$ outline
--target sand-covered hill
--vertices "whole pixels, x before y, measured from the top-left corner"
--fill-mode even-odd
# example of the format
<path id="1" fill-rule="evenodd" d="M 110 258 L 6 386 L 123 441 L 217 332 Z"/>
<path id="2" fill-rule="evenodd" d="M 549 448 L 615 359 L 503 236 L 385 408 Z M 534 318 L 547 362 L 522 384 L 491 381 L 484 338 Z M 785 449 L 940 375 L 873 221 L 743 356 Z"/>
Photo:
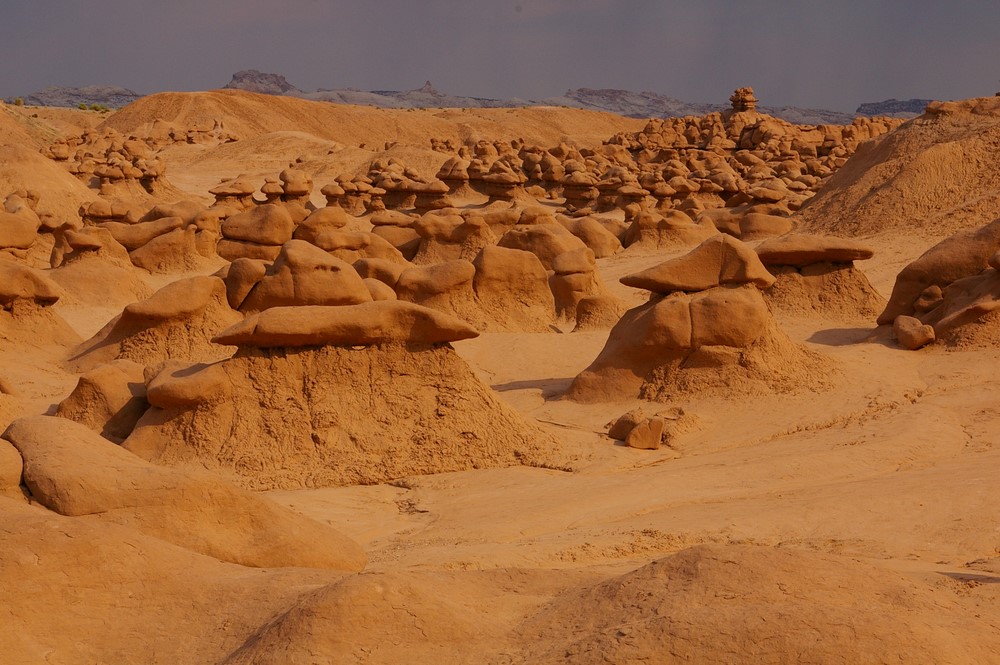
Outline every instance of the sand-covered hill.
<path id="1" fill-rule="evenodd" d="M 992 97 L 931 104 L 923 115 L 906 123 L 896 131 L 861 147 L 845 166 L 834 175 L 824 189 L 799 212 L 803 227 L 839 235 L 866 235 L 892 231 L 932 237 L 946 236 L 960 229 L 976 227 L 995 217 L 1000 201 L 1000 162 L 995 158 L 1000 144 L 1000 98 Z"/>
<path id="2" fill-rule="evenodd" d="M 298 131 L 347 144 L 381 145 L 387 142 L 428 144 L 430 138 L 459 140 L 487 138 L 493 140 L 507 140 L 518 138 L 546 145 L 554 145 L 567 138 L 584 145 L 597 144 L 618 131 L 637 130 L 644 123 L 609 113 L 545 107 L 517 109 L 384 109 L 334 104 L 232 90 L 217 90 L 197 93 L 161 93 L 142 98 L 111 115 L 101 126 L 127 133 L 136 132 L 157 119 L 181 126 L 210 125 L 217 119 L 224 119 L 226 129 L 241 138 L 250 138 L 277 131 Z"/>

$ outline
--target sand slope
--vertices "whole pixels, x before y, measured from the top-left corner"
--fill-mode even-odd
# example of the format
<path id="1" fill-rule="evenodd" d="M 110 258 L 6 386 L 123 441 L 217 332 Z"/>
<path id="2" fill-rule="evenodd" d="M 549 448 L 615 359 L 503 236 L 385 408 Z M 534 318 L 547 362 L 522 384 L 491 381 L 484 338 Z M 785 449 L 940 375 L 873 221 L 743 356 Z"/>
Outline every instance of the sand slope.
<path id="1" fill-rule="evenodd" d="M 394 141 L 427 145 L 430 138 L 509 140 L 520 137 L 530 142 L 553 145 L 564 139 L 571 139 L 582 144 L 597 144 L 616 132 L 640 128 L 644 122 L 608 113 L 546 107 L 518 109 L 437 109 L 399 110 L 334 104 L 230 90 L 217 90 L 197 93 L 160 93 L 144 97 L 114 113 L 100 127 L 113 128 L 125 133 L 137 132 L 158 118 L 180 127 L 200 125 L 211 127 L 216 118 L 224 119 L 226 129 L 241 138 L 250 138 L 277 131 L 297 131 L 344 143 L 378 145 Z"/>
<path id="2" fill-rule="evenodd" d="M 995 158 L 1000 142 L 1000 98 L 981 98 L 930 106 L 925 114 L 904 124 L 896 131 L 860 147 L 856 154 L 829 181 L 821 192 L 804 206 L 797 216 L 805 229 L 846 236 L 893 232 L 935 237 L 949 235 L 962 228 L 976 227 L 993 218 L 1000 200 L 1000 167 Z"/>

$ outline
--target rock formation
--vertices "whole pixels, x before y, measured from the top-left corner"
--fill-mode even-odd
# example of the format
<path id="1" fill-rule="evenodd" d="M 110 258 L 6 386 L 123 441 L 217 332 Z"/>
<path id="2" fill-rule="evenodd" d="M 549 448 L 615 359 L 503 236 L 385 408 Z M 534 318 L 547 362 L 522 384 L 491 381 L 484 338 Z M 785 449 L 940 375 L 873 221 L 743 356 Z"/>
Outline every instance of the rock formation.
<path id="1" fill-rule="evenodd" d="M 147 400 L 153 405 L 124 444 L 125 448 L 161 465 L 194 461 L 235 474 L 243 485 L 254 489 L 306 487 L 382 482 L 408 475 L 542 462 L 551 443 L 548 437 L 491 394 L 445 342 L 477 335 L 466 323 L 423 307 L 398 301 L 381 301 L 349 306 L 270 308 L 216 336 L 219 342 L 240 347 L 232 360 L 182 369 L 166 368 L 147 385 Z"/>
<path id="2" fill-rule="evenodd" d="M 606 345 L 592 364 L 575 378 L 567 394 L 570 399 L 586 402 L 626 400 L 638 397 L 665 402 L 681 394 L 725 390 L 728 394 L 767 391 L 789 391 L 814 382 L 815 371 L 829 362 L 795 344 L 779 330 L 760 291 L 775 282 L 750 248 L 723 234 L 710 239 L 687 254 L 621 280 L 623 284 L 653 291 L 650 301 L 625 313 L 612 329 Z"/>
<path id="3" fill-rule="evenodd" d="M 867 244 L 847 239 L 801 234 L 791 234 L 765 241 L 755 248 L 761 261 L 776 278 L 775 283 L 765 291 L 766 298 L 775 308 L 791 313 L 813 313 L 844 318 L 870 318 L 877 315 L 885 305 L 884 300 L 871 285 L 863 272 L 854 266 L 854 261 L 870 259 L 874 252 Z"/>

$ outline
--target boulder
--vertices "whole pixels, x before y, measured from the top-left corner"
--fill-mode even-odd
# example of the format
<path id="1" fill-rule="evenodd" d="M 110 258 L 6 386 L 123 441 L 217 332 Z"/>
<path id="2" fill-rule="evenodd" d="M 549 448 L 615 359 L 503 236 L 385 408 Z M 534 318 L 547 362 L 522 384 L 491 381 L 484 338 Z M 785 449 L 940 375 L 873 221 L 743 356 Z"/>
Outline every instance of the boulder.
<path id="1" fill-rule="evenodd" d="M 893 322 L 893 333 L 900 346 L 909 350 L 916 350 L 935 341 L 935 331 L 932 326 L 923 324 L 918 318 L 902 315 Z"/>

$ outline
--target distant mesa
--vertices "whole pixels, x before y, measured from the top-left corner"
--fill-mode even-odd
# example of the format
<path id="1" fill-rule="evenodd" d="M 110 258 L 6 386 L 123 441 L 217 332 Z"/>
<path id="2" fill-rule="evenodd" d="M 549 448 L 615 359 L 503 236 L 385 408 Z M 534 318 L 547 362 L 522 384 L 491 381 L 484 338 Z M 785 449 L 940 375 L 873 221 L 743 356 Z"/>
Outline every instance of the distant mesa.
<path id="1" fill-rule="evenodd" d="M 301 93 L 302 91 L 288 82 L 284 75 L 263 72 L 253 69 L 243 70 L 233 74 L 232 79 L 223 88 L 228 89 L 237 89 L 264 94 L 281 95 Z"/>
<path id="2" fill-rule="evenodd" d="M 291 96 L 316 101 L 373 106 L 384 108 L 501 108 L 543 106 L 560 106 L 608 112 L 634 118 L 669 118 L 704 115 L 728 110 L 730 105 L 689 102 L 655 92 L 586 88 L 570 89 L 561 95 L 536 99 L 509 98 L 503 99 L 453 95 L 440 91 L 428 80 L 420 87 L 409 90 L 381 90 L 365 91 L 352 88 L 320 88 L 314 91 L 305 91 L 290 83 L 284 75 L 247 69 L 235 73 L 223 88 L 242 90 L 262 94 Z M 753 110 L 798 124 L 829 125 L 847 125 L 857 116 L 886 116 L 909 118 L 920 115 L 931 100 L 919 99 L 891 100 L 861 104 L 854 113 L 786 106 L 756 108 L 756 99 L 751 105 Z M 119 109 L 142 96 L 129 89 L 113 86 L 87 86 L 79 88 L 53 87 L 21 97 L 28 105 L 75 107 L 82 103 L 88 105 L 97 104 Z"/>
<path id="3" fill-rule="evenodd" d="M 927 105 L 934 101 L 929 99 L 916 99 L 902 100 L 890 99 L 885 101 L 860 104 L 856 111 L 856 115 L 871 116 L 914 117 L 923 114 Z"/>
<path id="4" fill-rule="evenodd" d="M 139 99 L 142 95 L 132 90 L 118 86 L 108 85 L 91 85 L 82 87 L 49 87 L 22 97 L 25 104 L 36 106 L 67 107 L 77 107 L 81 104 L 88 106 L 97 104 L 112 108 L 119 108 Z"/>

